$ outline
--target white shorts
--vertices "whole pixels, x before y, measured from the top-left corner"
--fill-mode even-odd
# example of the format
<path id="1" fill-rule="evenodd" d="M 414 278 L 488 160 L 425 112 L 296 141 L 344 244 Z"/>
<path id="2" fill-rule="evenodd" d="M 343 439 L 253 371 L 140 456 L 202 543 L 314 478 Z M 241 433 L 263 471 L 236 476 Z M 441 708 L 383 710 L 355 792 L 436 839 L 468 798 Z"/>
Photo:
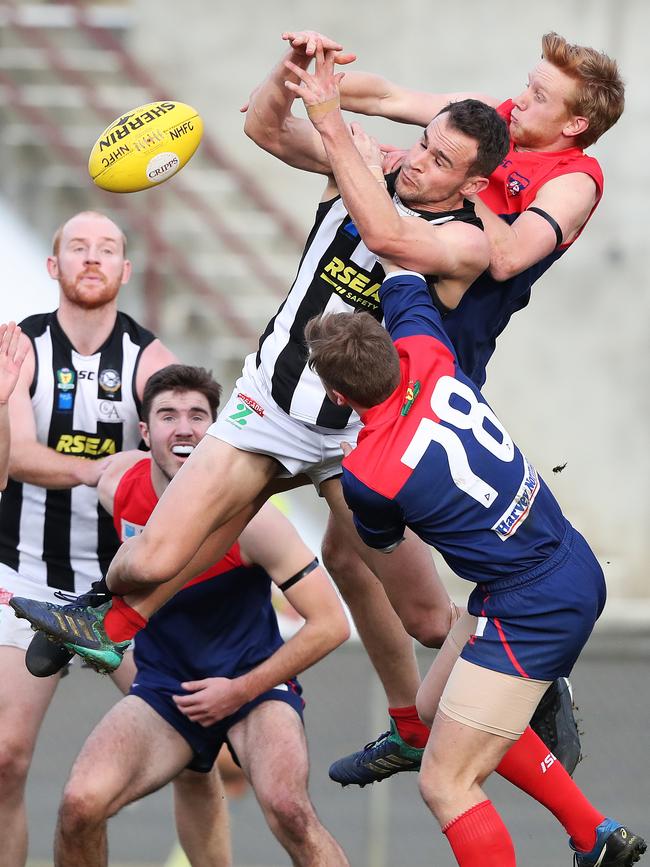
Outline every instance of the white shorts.
<path id="1" fill-rule="evenodd" d="M 10 598 L 15 595 L 37 600 L 52 602 L 56 604 L 66 604 L 54 596 L 55 589 L 34 581 L 16 572 L 4 564 L 0 563 L 0 646 L 11 646 L 26 650 L 34 635 L 31 625 L 27 620 L 17 617 L 8 603 Z"/>
<path id="2" fill-rule="evenodd" d="M 256 375 L 247 364 L 228 401 L 221 410 L 217 419 L 210 427 L 206 433 L 241 450 L 268 455 L 276 459 L 285 469 L 278 474 L 282 479 L 302 474 L 308 475 L 318 490 L 322 482 L 340 475 L 343 455 L 340 442 L 345 441 L 354 446 L 362 426 L 358 421 L 340 430 L 319 427 L 296 420 L 280 408 Z"/>

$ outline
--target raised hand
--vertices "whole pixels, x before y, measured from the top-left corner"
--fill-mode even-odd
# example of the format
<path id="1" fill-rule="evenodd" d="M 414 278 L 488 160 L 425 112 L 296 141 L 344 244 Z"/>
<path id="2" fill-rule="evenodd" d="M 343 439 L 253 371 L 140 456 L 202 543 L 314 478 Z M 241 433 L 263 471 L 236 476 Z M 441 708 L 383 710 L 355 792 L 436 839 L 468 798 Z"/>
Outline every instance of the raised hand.
<path id="1" fill-rule="evenodd" d="M 336 52 L 335 59 L 335 63 L 342 65 L 352 62 L 356 59 L 356 55 L 349 53 L 343 53 L 342 45 L 326 36 L 315 31 L 307 30 L 301 31 L 290 31 L 282 33 L 282 39 L 288 42 L 294 51 L 303 53 L 309 57 L 314 57 L 316 53 L 317 45 L 319 41 L 325 51 L 332 51 Z"/>
<path id="2" fill-rule="evenodd" d="M 29 346 L 28 341 L 20 341 L 21 328 L 13 322 L 6 324 L 0 324 L 0 404 L 7 403 L 16 385 L 22 364 L 27 354 Z"/>
<path id="3" fill-rule="evenodd" d="M 316 42 L 316 67 L 313 73 L 300 67 L 288 59 L 284 61 L 284 65 L 300 79 L 300 85 L 289 80 L 285 81 L 285 87 L 303 100 L 311 121 L 317 129 L 326 115 L 340 107 L 339 90 L 339 84 L 345 73 L 334 73 L 336 50 L 325 50 L 321 42 Z"/>

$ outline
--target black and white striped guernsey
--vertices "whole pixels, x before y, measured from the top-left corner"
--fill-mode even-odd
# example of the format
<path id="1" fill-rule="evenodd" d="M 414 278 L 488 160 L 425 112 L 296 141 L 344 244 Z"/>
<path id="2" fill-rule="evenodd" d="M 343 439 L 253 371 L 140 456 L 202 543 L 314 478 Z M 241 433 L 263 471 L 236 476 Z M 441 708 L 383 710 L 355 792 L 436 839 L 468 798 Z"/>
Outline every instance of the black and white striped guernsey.
<path id="1" fill-rule="evenodd" d="M 61 453 L 95 459 L 139 446 L 139 403 L 135 390 L 135 378 L 141 352 L 156 338 L 126 314 L 118 313 L 114 329 L 104 344 L 90 357 L 76 352 L 53 313 L 30 316 L 21 323 L 22 330 L 31 340 L 36 360 L 35 376 L 30 390 L 38 441 Z M 71 489 L 53 490 L 11 480 L 0 501 L 0 561 L 31 580 L 55 588 L 80 593 L 105 574 L 119 543 L 110 516 L 99 504 L 96 489 L 81 485 Z"/>
<path id="2" fill-rule="evenodd" d="M 318 377 L 307 367 L 307 354 L 304 342 L 304 328 L 309 319 L 321 313 L 367 311 L 381 321 L 382 317 L 377 291 L 384 277 L 384 272 L 375 255 L 365 246 L 341 199 L 337 197 L 320 204 L 302 255 L 295 280 L 287 296 L 261 337 L 255 361 L 257 373 L 277 404 L 293 418 L 306 423 L 332 429 L 342 429 L 348 424 L 351 413 L 349 408 L 335 406 L 327 397 Z M 396 208 L 404 214 L 421 217 L 434 224 L 460 220 L 482 227 L 471 203 L 465 200 L 462 208 L 447 212 L 414 211 L 404 205 L 394 193 L 394 176 L 388 176 L 388 191 L 393 195 Z M 435 293 L 435 277 L 428 277 L 430 287 Z"/>

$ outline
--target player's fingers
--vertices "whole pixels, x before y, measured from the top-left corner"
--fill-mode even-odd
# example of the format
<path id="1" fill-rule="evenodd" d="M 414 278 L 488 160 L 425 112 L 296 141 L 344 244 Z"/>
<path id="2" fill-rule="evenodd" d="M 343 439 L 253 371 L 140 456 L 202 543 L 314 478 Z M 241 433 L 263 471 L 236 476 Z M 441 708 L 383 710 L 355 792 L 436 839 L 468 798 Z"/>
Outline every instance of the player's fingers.
<path id="1" fill-rule="evenodd" d="M 22 365 L 28 353 L 29 349 L 29 345 L 28 341 L 24 341 L 19 343 L 17 351 L 14 360 L 18 365 Z"/>
<path id="2" fill-rule="evenodd" d="M 338 52 L 335 57 L 335 63 L 339 65 L 345 65 L 354 62 L 357 58 L 355 54 L 351 53 L 346 53 Z"/>
<path id="3" fill-rule="evenodd" d="M 239 111 L 242 113 L 246 113 L 247 112 L 250 105 L 250 101 L 248 100 L 240 107 Z"/>
<path id="4" fill-rule="evenodd" d="M 11 360 L 15 359 L 16 354 L 18 347 L 20 338 L 21 330 L 15 323 L 10 323 L 8 331 L 9 343 L 8 353 Z"/>
<path id="5" fill-rule="evenodd" d="M 287 59 L 284 62 L 284 66 L 292 72 L 302 81 L 306 83 L 312 79 L 311 74 L 307 71 L 298 66 L 291 61 Z"/>
<path id="6" fill-rule="evenodd" d="M 6 335 L 8 330 L 8 324 L 0 324 L 0 353 L 6 352 L 6 347 L 5 340 Z"/>
<path id="7" fill-rule="evenodd" d="M 343 440 L 340 444 L 341 448 L 343 452 L 344 456 L 348 456 L 353 450 L 353 448 L 351 444 Z"/>
<path id="8" fill-rule="evenodd" d="M 181 684 L 182 688 L 189 692 L 191 692 L 203 689 L 207 686 L 206 680 L 200 680 L 196 681 L 182 682 Z"/>

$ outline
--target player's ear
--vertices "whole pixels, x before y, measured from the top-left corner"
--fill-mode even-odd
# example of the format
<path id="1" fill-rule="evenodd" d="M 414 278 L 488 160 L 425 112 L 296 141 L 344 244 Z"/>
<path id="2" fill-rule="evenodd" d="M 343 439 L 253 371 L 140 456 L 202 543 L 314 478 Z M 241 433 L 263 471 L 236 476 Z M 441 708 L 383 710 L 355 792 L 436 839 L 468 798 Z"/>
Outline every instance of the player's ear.
<path id="1" fill-rule="evenodd" d="M 580 135 L 586 131 L 589 126 L 589 121 L 587 118 L 580 116 L 572 116 L 570 120 L 563 128 L 563 134 L 568 137 L 574 137 Z"/>
<path id="2" fill-rule="evenodd" d="M 58 259 L 54 256 L 48 256 L 46 263 L 47 270 L 50 277 L 55 280 L 58 280 L 59 276 Z"/>
<path id="3" fill-rule="evenodd" d="M 488 187 L 489 179 L 481 176 L 471 176 L 465 180 L 459 192 L 466 198 L 469 198 L 477 195 Z"/>
<path id="4" fill-rule="evenodd" d="M 335 389 L 331 389 L 331 393 L 333 401 L 337 406 L 348 406 L 349 402 L 347 398 L 342 394 Z"/>
<path id="5" fill-rule="evenodd" d="M 122 279 L 121 281 L 122 285 L 126 284 L 130 278 L 132 271 L 132 264 L 130 260 L 126 259 L 125 258 L 123 268 Z"/>
<path id="6" fill-rule="evenodd" d="M 144 422 L 140 420 L 139 427 L 141 436 L 146 445 L 150 448 L 150 443 L 148 425 Z"/>

